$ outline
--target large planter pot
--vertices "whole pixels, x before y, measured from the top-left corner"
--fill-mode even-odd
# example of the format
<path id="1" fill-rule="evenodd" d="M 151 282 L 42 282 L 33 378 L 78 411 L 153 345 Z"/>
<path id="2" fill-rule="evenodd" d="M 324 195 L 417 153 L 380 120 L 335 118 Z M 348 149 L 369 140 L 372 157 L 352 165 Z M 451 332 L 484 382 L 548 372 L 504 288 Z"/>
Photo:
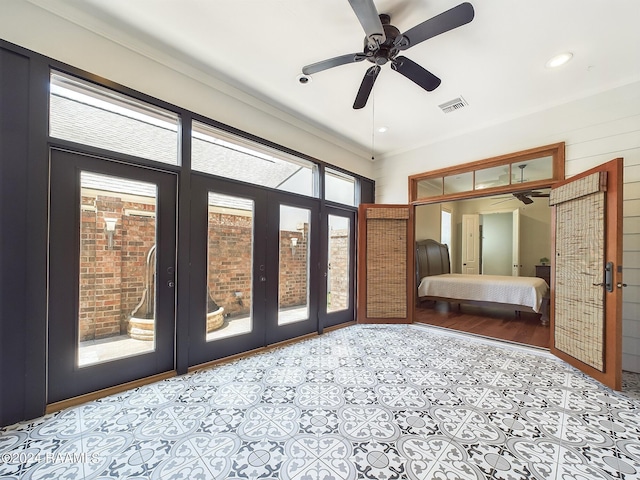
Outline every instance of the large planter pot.
<path id="1" fill-rule="evenodd" d="M 127 330 L 130 337 L 139 340 L 154 341 L 155 319 L 147 319 L 131 317 L 129 319 Z"/>
<path id="2" fill-rule="evenodd" d="M 208 333 L 222 327 L 224 320 L 224 307 L 220 307 L 214 311 L 207 314 L 207 333 Z"/>

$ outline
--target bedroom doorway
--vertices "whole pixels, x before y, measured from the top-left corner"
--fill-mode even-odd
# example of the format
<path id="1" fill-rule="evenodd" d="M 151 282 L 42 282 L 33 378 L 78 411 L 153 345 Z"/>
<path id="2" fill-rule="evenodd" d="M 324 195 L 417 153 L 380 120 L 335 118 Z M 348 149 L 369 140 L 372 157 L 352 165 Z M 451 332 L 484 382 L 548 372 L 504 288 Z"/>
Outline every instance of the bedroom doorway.
<path id="1" fill-rule="evenodd" d="M 441 241 L 449 246 L 452 273 L 463 273 L 463 251 L 471 249 L 462 245 L 470 237 L 462 233 L 465 218 L 474 217 L 477 230 L 479 273 L 496 275 L 537 277 L 546 266 L 541 261 L 550 262 L 552 244 L 551 211 L 547 197 L 532 197 L 532 202 L 525 204 L 514 196 L 502 194 L 415 206 L 415 241 L 442 238 L 442 211 L 450 216 L 451 231 L 448 242 Z M 510 310 L 464 305 L 459 309 L 455 304 L 416 302 L 416 321 L 432 325 L 547 349 L 550 345 L 549 326 L 543 325 L 539 314 L 523 312 L 517 315 L 514 310 Z M 550 189 L 538 189 L 539 194 L 547 195 Z"/>
<path id="2" fill-rule="evenodd" d="M 549 270 L 548 263 L 551 258 L 550 323 L 541 343 L 536 342 L 538 326 L 527 325 L 528 318 L 522 321 L 523 314 L 507 316 L 487 307 L 465 306 L 456 310 L 439 302 L 426 307 L 417 300 L 415 317 L 416 321 L 505 340 L 548 348 L 557 356 L 613 389 L 620 389 L 622 373 L 622 290 L 625 285 L 622 278 L 622 159 L 618 158 L 564 181 L 555 183 L 548 198 L 543 196 L 545 206 L 552 218 L 545 229 L 526 217 L 533 210 L 538 198 L 529 198 L 519 209 L 519 232 L 523 243 L 531 237 L 526 232 L 529 225 L 538 236 L 544 230 L 544 235 L 552 244 L 547 252 L 536 251 L 533 259 L 534 275 L 542 277 L 539 272 Z M 524 276 L 529 276 L 531 252 L 521 245 L 519 252 Z M 416 204 L 416 240 L 420 240 L 418 236 L 421 215 Z M 490 201 L 491 196 L 474 201 Z M 429 208 L 433 210 L 437 204 L 429 204 Z M 467 198 L 458 202 L 473 201 Z M 440 203 L 439 209 L 447 203 Z"/>

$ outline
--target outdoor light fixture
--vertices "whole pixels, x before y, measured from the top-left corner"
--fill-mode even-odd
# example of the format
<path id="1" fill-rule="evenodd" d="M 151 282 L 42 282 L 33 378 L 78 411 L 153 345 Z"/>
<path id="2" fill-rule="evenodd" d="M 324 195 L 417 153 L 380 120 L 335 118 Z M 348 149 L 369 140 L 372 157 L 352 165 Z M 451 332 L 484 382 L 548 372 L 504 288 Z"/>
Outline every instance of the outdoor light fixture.
<path id="1" fill-rule="evenodd" d="M 296 248 L 298 243 L 298 238 L 294 238 L 296 237 L 290 239 L 291 243 L 291 249 L 292 255 L 295 255 Z"/>
<path id="2" fill-rule="evenodd" d="M 117 220 L 118 219 L 112 218 L 104 218 L 105 224 L 105 231 L 107 235 L 108 240 L 107 249 L 111 250 L 113 246 L 113 238 L 116 226 Z"/>

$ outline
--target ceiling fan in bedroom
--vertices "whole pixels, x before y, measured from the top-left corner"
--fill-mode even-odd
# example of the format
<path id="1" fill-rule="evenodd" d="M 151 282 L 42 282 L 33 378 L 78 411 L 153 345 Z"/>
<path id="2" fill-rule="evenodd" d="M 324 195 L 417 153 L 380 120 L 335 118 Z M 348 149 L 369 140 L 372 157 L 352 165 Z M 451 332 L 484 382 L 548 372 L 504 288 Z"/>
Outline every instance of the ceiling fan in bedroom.
<path id="1" fill-rule="evenodd" d="M 511 200 L 516 199 L 520 201 L 526 205 L 532 204 L 534 202 L 533 198 L 540 197 L 548 197 L 551 195 L 549 193 L 531 190 L 524 190 L 526 191 L 513 192 L 511 197 L 506 197 L 506 199 L 498 202 L 494 203 L 494 205 L 502 202 Z M 521 172 L 520 179 L 519 183 L 524 183 L 525 181 L 529 181 L 524 178 L 524 170 L 528 164 L 521 164 L 517 166 Z"/>
<path id="2" fill-rule="evenodd" d="M 432 91 L 440 85 L 441 79 L 418 64 L 399 53 L 408 49 L 426 40 L 468 23 L 474 19 L 474 9 L 470 3 L 465 2 L 417 25 L 403 33 L 390 23 L 391 18 L 389 14 L 378 14 L 373 0 L 348 0 L 366 34 L 363 51 L 331 58 L 305 66 L 301 69 L 304 75 L 299 78 L 302 84 L 308 82 L 308 76 L 338 66 L 367 60 L 374 65 L 366 71 L 352 107 L 359 110 L 365 106 L 382 66 L 391 63 L 391 69 L 401 74 L 427 91 Z"/>

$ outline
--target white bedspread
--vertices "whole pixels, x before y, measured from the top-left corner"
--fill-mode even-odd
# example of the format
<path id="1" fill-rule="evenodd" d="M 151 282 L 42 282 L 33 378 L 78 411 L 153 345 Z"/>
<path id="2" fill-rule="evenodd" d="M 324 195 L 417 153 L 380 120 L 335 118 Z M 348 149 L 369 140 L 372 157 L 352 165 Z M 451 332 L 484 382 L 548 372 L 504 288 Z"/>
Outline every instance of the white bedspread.
<path id="1" fill-rule="evenodd" d="M 523 277 L 488 275 L 443 274 L 425 277 L 421 280 L 418 290 L 419 297 L 430 296 L 441 297 L 464 300 L 483 301 L 521 305 L 532 308 L 534 312 L 539 312 L 543 298 L 549 287 L 543 279 L 535 277 Z"/>

